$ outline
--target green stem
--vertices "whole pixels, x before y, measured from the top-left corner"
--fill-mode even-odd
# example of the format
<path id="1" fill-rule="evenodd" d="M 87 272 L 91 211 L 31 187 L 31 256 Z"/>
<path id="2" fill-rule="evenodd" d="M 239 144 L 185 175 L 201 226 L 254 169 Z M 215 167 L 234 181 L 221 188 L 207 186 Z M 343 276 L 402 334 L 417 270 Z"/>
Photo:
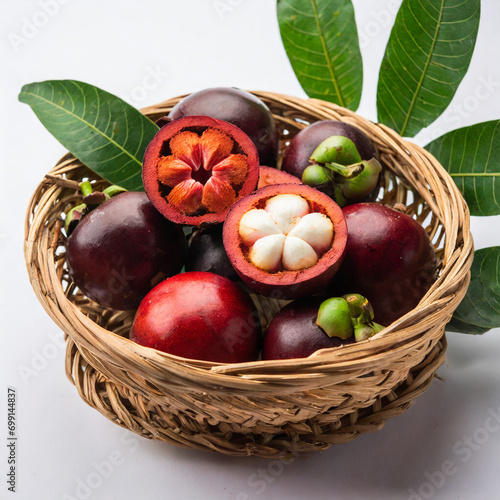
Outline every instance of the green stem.
<path id="1" fill-rule="evenodd" d="M 90 181 L 85 181 L 80 183 L 80 187 L 83 197 L 90 195 L 93 191 Z"/>
<path id="2" fill-rule="evenodd" d="M 122 192 L 126 192 L 128 190 L 117 185 L 112 185 L 103 190 L 103 193 L 110 197 L 110 198 Z"/>
<path id="3" fill-rule="evenodd" d="M 355 177 L 361 173 L 364 169 L 364 165 L 362 162 L 349 165 L 342 165 L 338 163 L 332 162 L 328 162 L 330 163 L 325 163 L 325 167 L 347 179 L 347 178 L 351 178 Z"/>

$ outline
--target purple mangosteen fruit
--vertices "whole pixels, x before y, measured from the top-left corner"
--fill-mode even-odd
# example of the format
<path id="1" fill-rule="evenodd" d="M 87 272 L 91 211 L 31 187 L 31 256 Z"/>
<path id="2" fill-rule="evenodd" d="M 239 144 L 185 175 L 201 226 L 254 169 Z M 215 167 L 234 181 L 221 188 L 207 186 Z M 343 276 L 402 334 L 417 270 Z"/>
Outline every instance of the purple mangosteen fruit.
<path id="1" fill-rule="evenodd" d="M 184 264 L 186 248 L 185 239 L 182 229 L 162 216 L 155 208 L 144 192 L 123 192 L 104 202 L 82 217 L 68 238 L 66 246 L 66 256 L 69 272 L 75 284 L 84 294 L 104 307 L 120 310 L 134 309 L 154 285 L 164 278 L 178 273 Z"/>
<path id="2" fill-rule="evenodd" d="M 176 104 L 168 114 L 168 118 L 175 120 L 187 116 L 202 115 L 231 123 L 246 133 L 253 142 L 258 152 L 261 165 L 276 166 L 279 149 L 279 135 L 273 115 L 267 105 L 255 95 L 240 89 L 228 87 L 217 87 L 201 90 L 191 94 Z"/>
<path id="3" fill-rule="evenodd" d="M 335 305 L 336 311 L 336 325 L 332 327 L 333 322 L 328 320 L 324 322 L 329 323 L 331 336 L 321 327 L 317 324 L 320 307 L 326 299 L 318 297 L 310 297 L 303 299 L 298 299 L 284 306 L 272 319 L 265 334 L 263 342 L 262 359 L 266 360 L 277 359 L 305 358 L 320 349 L 340 346 L 353 343 L 355 339 L 350 328 L 349 311 L 347 305 Z"/>
<path id="4" fill-rule="evenodd" d="M 234 281 L 239 279 L 238 275 L 231 264 L 224 248 L 222 234 L 223 224 L 214 224 L 198 228 L 194 228 L 190 237 L 186 261 L 186 271 L 194 271 L 211 272 L 228 278 Z"/>
<path id="5" fill-rule="evenodd" d="M 335 293 L 344 293 L 355 290 L 367 298 L 373 307 L 376 322 L 387 325 L 414 309 L 436 279 L 438 270 L 438 262 L 433 245 L 425 229 L 413 218 L 392 208 L 376 203 L 358 203 L 343 208 L 348 230 L 348 235 L 345 259 L 330 288 Z"/>
<path id="6" fill-rule="evenodd" d="M 315 122 L 303 129 L 293 137 L 284 154 L 281 166 L 281 170 L 289 173 L 301 179 L 304 171 L 310 163 L 310 159 L 313 153 L 320 144 L 331 136 L 342 136 L 350 140 L 355 146 L 361 159 L 367 161 L 373 158 L 379 158 L 376 149 L 371 139 L 362 131 L 357 127 L 351 125 L 344 122 L 333 120 L 324 120 Z"/>

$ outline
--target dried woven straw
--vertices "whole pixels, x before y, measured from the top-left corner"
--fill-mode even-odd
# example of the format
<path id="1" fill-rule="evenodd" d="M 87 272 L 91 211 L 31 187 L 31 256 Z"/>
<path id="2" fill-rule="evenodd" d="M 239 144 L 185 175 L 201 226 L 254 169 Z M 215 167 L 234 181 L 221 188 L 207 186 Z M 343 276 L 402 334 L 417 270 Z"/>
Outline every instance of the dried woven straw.
<path id="1" fill-rule="evenodd" d="M 61 214 L 77 202 L 77 183 L 87 177 L 105 183 L 68 153 L 45 177 L 32 197 L 27 213 L 25 255 L 32 286 L 46 311 L 67 335 L 66 371 L 83 400 L 114 422 L 143 436 L 185 446 L 237 456 L 252 455 L 274 457 L 326 449 L 332 444 L 348 442 L 360 434 L 379 430 L 388 418 L 403 413 L 429 385 L 444 359 L 446 346 L 444 328 L 466 291 L 473 251 L 468 208 L 451 178 L 427 151 L 405 140 L 385 126 L 373 123 L 343 108 L 315 99 L 305 100 L 267 92 L 253 92 L 271 108 L 280 131 L 282 152 L 292 136 L 308 124 L 321 119 L 341 120 L 359 127 L 374 140 L 387 173 L 378 199 L 390 205 L 401 204 L 428 230 L 441 263 L 438 279 L 416 308 L 368 341 L 339 348 L 322 350 L 303 360 L 263 361 L 229 365 L 186 360 L 137 345 L 126 338 L 134 313 L 105 310 L 89 300 L 76 289 L 67 273 L 64 250 L 65 238 L 61 228 Z M 280 303 L 254 295 L 265 325 L 280 307 Z M 142 110 L 153 119 L 165 115 L 183 96 Z"/>

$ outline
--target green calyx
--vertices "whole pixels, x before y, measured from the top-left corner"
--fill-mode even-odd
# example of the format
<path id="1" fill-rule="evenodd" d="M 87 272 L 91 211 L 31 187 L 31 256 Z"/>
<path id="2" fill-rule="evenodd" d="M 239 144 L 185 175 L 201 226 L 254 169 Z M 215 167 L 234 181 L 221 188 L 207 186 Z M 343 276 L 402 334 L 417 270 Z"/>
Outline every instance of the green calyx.
<path id="1" fill-rule="evenodd" d="M 78 223 L 85 214 L 88 206 L 84 203 L 82 203 L 70 209 L 66 214 L 64 226 L 66 233 L 68 236 L 74 229 Z"/>
<path id="2" fill-rule="evenodd" d="M 349 307 L 347 301 L 339 297 L 333 297 L 322 302 L 319 308 L 316 323 L 319 326 L 326 332 L 329 337 L 333 337 L 335 336 L 344 339 L 350 338 L 353 333 L 353 329 Z"/>
<path id="3" fill-rule="evenodd" d="M 351 178 L 338 179 L 340 188 L 346 200 L 367 196 L 376 187 L 382 167 L 380 163 L 375 157 L 371 159 L 366 161 L 362 161 L 358 166 L 361 165 L 361 167 L 357 174 Z"/>
<path id="4" fill-rule="evenodd" d="M 376 187 L 382 167 L 378 160 L 374 157 L 369 160 L 362 160 L 356 147 L 350 139 L 342 136 L 331 136 L 321 143 L 310 157 L 311 163 L 304 171 L 301 179 L 303 183 L 321 190 L 328 194 L 333 193 L 336 202 L 341 206 L 365 197 Z"/>
<path id="5" fill-rule="evenodd" d="M 358 342 L 366 340 L 374 335 L 384 329 L 385 327 L 373 321 L 374 315 L 373 307 L 366 298 L 359 294 L 348 294 L 343 296 L 348 304 L 351 316 L 355 339 Z"/>
<path id="6" fill-rule="evenodd" d="M 359 163 L 362 159 L 353 141 L 343 136 L 336 135 L 338 136 L 331 136 L 318 145 L 310 158 L 313 161 L 320 164 L 331 163 L 338 163 L 342 165 L 349 165 L 355 163 Z"/>
<path id="7" fill-rule="evenodd" d="M 103 190 L 103 193 L 109 198 L 107 199 L 111 198 L 116 195 L 127 191 L 126 189 L 121 187 L 122 186 L 115 185 L 111 185 L 109 186 Z"/>
<path id="8" fill-rule="evenodd" d="M 382 330 L 383 326 L 373 322 L 374 315 L 373 308 L 366 298 L 358 294 L 349 294 L 342 297 L 336 297 L 330 298 L 322 302 L 318 310 L 316 324 L 325 331 L 328 336 L 333 337 L 338 337 L 342 339 L 349 339 L 354 335 L 356 342 L 366 340 Z"/>
<path id="9" fill-rule="evenodd" d="M 317 164 L 314 164 L 307 166 L 302 175 L 302 183 L 310 186 L 317 187 L 333 183 L 333 175 L 328 168 L 322 166 Z"/>
<path id="10" fill-rule="evenodd" d="M 94 191 L 90 181 L 82 181 L 79 185 L 82 197 L 82 202 L 68 211 L 66 215 L 64 226 L 67 235 L 69 236 L 76 227 L 80 220 L 94 207 L 108 200 L 112 197 L 128 190 L 116 185 L 112 185 L 101 191 Z"/>

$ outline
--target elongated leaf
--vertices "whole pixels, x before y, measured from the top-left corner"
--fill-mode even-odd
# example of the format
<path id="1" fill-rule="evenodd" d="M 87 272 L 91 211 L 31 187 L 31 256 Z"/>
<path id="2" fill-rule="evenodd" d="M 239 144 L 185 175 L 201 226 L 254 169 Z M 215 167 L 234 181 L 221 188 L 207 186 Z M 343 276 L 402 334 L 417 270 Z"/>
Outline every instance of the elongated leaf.
<path id="1" fill-rule="evenodd" d="M 288 57 L 300 84 L 308 96 L 325 100 L 353 110 L 358 108 L 361 96 L 363 76 L 363 70 L 353 6 L 350 0 L 277 0 L 277 11 L 281 37 Z"/>
<path id="2" fill-rule="evenodd" d="M 471 269 L 471 281 L 465 297 L 456 310 L 451 321 L 446 329 L 466 333 L 482 333 L 493 328 L 500 327 L 500 246 L 477 250 L 474 255 L 474 259 Z"/>
<path id="3" fill-rule="evenodd" d="M 412 137 L 439 117 L 449 104 L 468 69 L 474 48 L 478 29 L 480 13 L 480 0 L 403 0 L 392 29 L 380 70 L 377 94 L 378 120 L 392 128 L 402 135 Z"/>
<path id="4" fill-rule="evenodd" d="M 131 190 L 143 190 L 141 176 L 142 162 L 145 149 L 158 130 L 158 126 L 133 107 L 114 95 L 86 83 L 68 80 L 61 80 L 28 84 L 23 87 L 19 97 L 20 101 L 29 104 L 42 123 L 63 146 L 92 170 L 110 182 Z"/>
<path id="5" fill-rule="evenodd" d="M 452 131 L 438 138 L 427 145 L 426 149 L 433 154 L 450 174 L 463 194 L 472 215 L 487 216 L 500 214 L 500 119 L 477 124 Z"/>

